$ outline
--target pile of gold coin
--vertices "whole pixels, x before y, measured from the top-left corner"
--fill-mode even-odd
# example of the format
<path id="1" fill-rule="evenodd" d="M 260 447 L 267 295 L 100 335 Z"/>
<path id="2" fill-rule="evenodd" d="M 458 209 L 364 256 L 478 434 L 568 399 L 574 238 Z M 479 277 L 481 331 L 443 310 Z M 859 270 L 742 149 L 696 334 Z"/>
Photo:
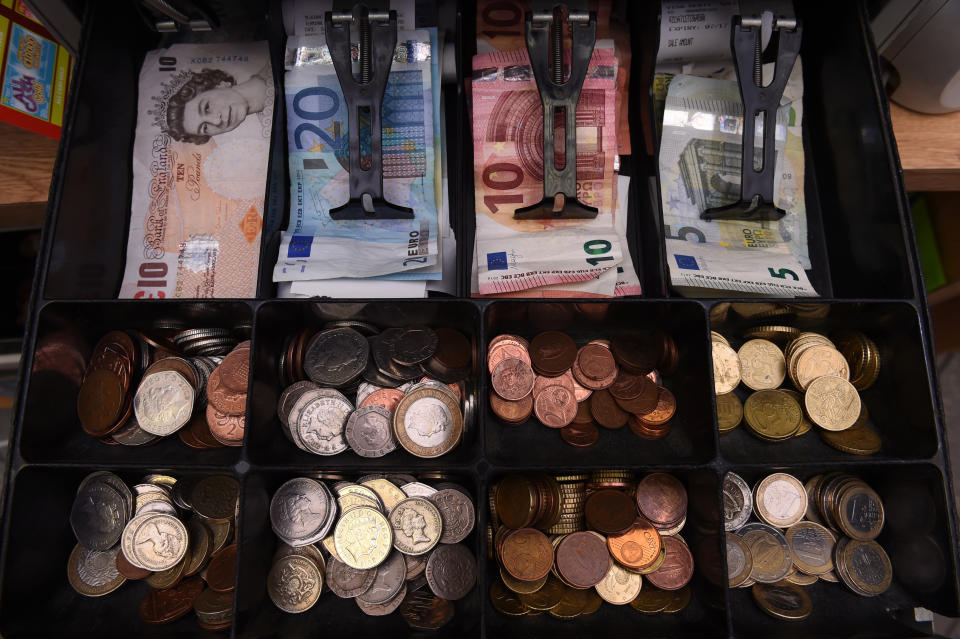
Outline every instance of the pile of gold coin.
<path id="1" fill-rule="evenodd" d="M 627 470 L 606 470 L 589 473 L 552 476 L 545 474 L 506 475 L 491 489 L 491 524 L 487 532 L 488 556 L 498 562 L 500 578 L 491 585 L 490 596 L 495 609 L 508 616 L 536 615 L 545 612 L 558 619 L 571 619 L 595 613 L 604 602 L 614 605 L 630 605 L 639 612 L 649 614 L 682 612 L 691 599 L 689 584 L 695 567 L 692 552 L 679 534 L 686 522 L 687 496 L 685 485 L 668 473 L 652 473 L 639 480 Z"/>
<path id="2" fill-rule="evenodd" d="M 384 616 L 398 610 L 413 629 L 436 629 L 448 623 L 454 616 L 454 602 L 468 595 L 476 583 L 476 558 L 463 542 L 475 527 L 475 505 L 467 490 L 438 474 L 424 475 L 423 480 L 435 480 L 432 485 L 405 474 L 363 476 L 353 482 L 338 474 L 328 473 L 292 479 L 281 485 L 272 498 L 270 512 L 272 528 L 282 541 L 274 556 L 267 584 L 268 593 L 275 605 L 286 613 L 303 613 L 315 606 L 325 586 L 338 597 L 354 599 L 361 611 L 370 616 Z"/>
<path id="3" fill-rule="evenodd" d="M 70 515 L 71 526 L 79 542 L 69 557 L 67 571 L 70 584 L 81 596 L 96 597 L 109 594 L 129 580 L 144 580 L 152 588 L 139 604 L 139 616 L 148 624 L 172 623 L 194 610 L 200 627 L 209 630 L 222 630 L 232 624 L 234 579 L 237 553 L 235 521 L 239 488 L 235 479 L 224 476 L 211 476 L 196 480 L 177 479 L 168 475 L 151 474 L 130 489 L 120 477 L 108 472 L 95 472 L 84 479 L 79 488 Z"/>
<path id="4" fill-rule="evenodd" d="M 787 473 L 773 473 L 756 483 L 752 489 L 737 473 L 726 473 L 723 486 L 728 581 L 731 588 L 751 587 L 754 600 L 766 612 L 777 618 L 797 620 L 805 618 L 812 612 L 811 598 L 801 589 L 821 581 L 841 582 L 852 591 L 863 596 L 876 596 L 886 591 L 892 583 L 892 565 L 884 549 L 875 540 L 884 525 L 884 506 L 878 494 L 860 479 L 843 473 L 834 472 L 812 477 L 804 483 Z"/>
<path id="5" fill-rule="evenodd" d="M 869 388 L 878 378 L 880 367 L 878 348 L 868 337 L 856 331 L 844 331 L 834 336 L 836 343 L 819 333 L 803 332 L 787 326 L 760 326 L 745 332 L 747 339 L 736 351 L 722 334 L 712 332 L 714 376 L 719 429 L 721 433 L 731 432 L 744 420 L 751 434 L 765 441 L 782 442 L 805 434 L 816 427 L 823 441 L 841 451 L 853 454 L 870 455 L 881 449 L 881 438 L 867 423 L 869 416 L 865 405 L 861 402 L 859 391 Z M 743 403 L 735 392 L 741 384 L 752 391 Z M 783 351 L 772 339 L 786 343 Z M 781 387 L 788 378 L 793 388 Z"/>

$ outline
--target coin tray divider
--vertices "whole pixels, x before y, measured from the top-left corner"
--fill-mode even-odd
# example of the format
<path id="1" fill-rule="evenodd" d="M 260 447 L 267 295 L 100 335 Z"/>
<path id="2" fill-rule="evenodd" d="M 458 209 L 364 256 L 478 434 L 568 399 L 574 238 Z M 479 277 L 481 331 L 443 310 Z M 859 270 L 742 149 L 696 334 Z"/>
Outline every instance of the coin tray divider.
<path id="1" fill-rule="evenodd" d="M 477 589 L 458 605 L 454 622 L 435 636 L 497 636 L 629 632 L 633 636 L 847 636 L 862 629 L 882 638 L 931 634 L 930 626 L 910 623 L 916 605 L 950 616 L 960 616 L 956 521 L 929 321 L 908 207 L 864 2 L 844 3 L 828 18 L 800 2 L 797 11 L 804 24 L 804 143 L 813 281 L 825 298 L 816 300 L 842 309 L 834 320 L 889 336 L 895 352 L 880 376 L 895 370 L 896 399 L 869 390 L 863 397 L 881 413 L 899 414 L 911 400 L 919 420 L 872 416 L 881 431 L 896 438 L 897 446 L 872 460 L 837 453 L 827 447 L 743 441 L 745 425 L 726 439 L 717 437 L 710 354 L 711 302 L 672 298 L 664 249 L 657 160 L 644 154 L 644 118 L 650 115 L 652 57 L 641 52 L 658 38 L 656 3 L 634 3 L 629 21 L 634 52 L 630 91 L 633 156 L 623 158 L 622 174 L 631 175 L 627 242 L 644 289 L 644 300 L 569 300 L 491 301 L 469 299 L 474 233 L 474 166 L 466 86 L 475 49 L 476 5 L 466 0 L 439 13 L 456 24 L 457 84 L 443 87 L 447 119 L 450 220 L 457 238 L 458 300 L 337 300 L 339 308 L 435 306 L 437 321 L 471 325 L 476 357 L 472 388 L 474 418 L 459 449 L 446 457 L 424 461 L 396 452 L 381 460 L 313 457 L 285 447 L 268 403 L 279 386 L 271 370 L 284 314 L 304 316 L 312 301 L 270 301 L 277 291 L 271 277 L 290 200 L 281 76 L 284 40 L 279 1 L 247 0 L 219 5 L 221 28 L 213 33 L 158 35 L 146 29 L 132 6 L 91 1 L 84 16 L 85 29 L 65 118 L 27 320 L 20 383 L 5 484 L 0 601 L 0 630 L 4 635 L 127 636 L 133 627 L 144 637 L 208 636 L 190 616 L 170 626 L 147 626 L 135 617 L 142 586 L 128 584 L 108 597 L 88 600 L 72 593 L 65 576 L 66 560 L 75 542 L 67 517 L 79 480 L 94 470 L 112 470 L 131 482 L 154 470 L 177 474 L 230 474 L 241 480 L 240 544 L 235 624 L 223 637 L 276 635 L 249 616 L 256 606 L 270 606 L 255 579 L 264 559 L 262 522 L 247 518 L 280 479 L 318 471 L 373 472 L 441 470 L 472 479 L 478 524 L 470 542 L 481 564 Z M 694 476 L 714 477 L 716 508 L 723 507 L 718 480 L 731 469 L 751 480 L 779 469 L 804 478 L 828 468 L 862 476 L 868 483 L 890 477 L 914 486 L 908 494 L 934 497 L 936 542 L 945 547 L 947 583 L 932 593 L 910 592 L 895 577 L 890 596 L 867 600 L 819 583 L 810 590 L 816 611 L 806 622 L 781 624 L 761 613 L 744 590 L 724 591 L 725 610 L 718 615 L 696 601 L 681 615 L 646 617 L 605 604 L 587 624 L 561 622 L 546 615 L 510 620 L 493 611 L 488 592 L 495 573 L 485 555 L 486 493 L 492 481 L 509 472 L 578 472 L 606 468 L 672 472 L 685 481 Z M 223 41 L 268 39 L 278 95 L 274 119 L 256 300 L 114 300 L 123 272 L 131 199 L 130 167 L 139 69 L 146 51 L 180 41 Z M 135 451 L 103 446 L 79 432 L 74 410 L 76 390 L 31 371 L 37 340 L 59 327 L 76 328 L 91 341 L 111 329 L 144 327 L 164 315 L 227 326 L 248 320 L 254 324 L 247 438 L 242 448 L 195 452 L 175 440 Z M 503 308 L 541 307 L 529 314 L 541 316 L 559 301 L 571 308 L 601 305 L 626 328 L 694 329 L 692 334 L 673 332 L 681 352 L 680 373 L 665 380 L 670 390 L 690 397 L 679 406 L 681 420 L 665 442 L 634 441 L 629 432 L 601 432 L 602 442 L 586 452 L 544 442 L 552 435 L 533 422 L 506 433 L 489 412 L 485 346 L 500 329 L 527 334 L 556 326 L 507 328 Z M 325 622 L 341 636 L 361 636 L 359 629 L 405 631 L 397 617 L 369 625 L 359 609 Z M 291 616 L 284 626 L 291 636 L 316 635 L 312 626 Z M 570 330 L 578 339 L 595 330 L 589 325 Z"/>

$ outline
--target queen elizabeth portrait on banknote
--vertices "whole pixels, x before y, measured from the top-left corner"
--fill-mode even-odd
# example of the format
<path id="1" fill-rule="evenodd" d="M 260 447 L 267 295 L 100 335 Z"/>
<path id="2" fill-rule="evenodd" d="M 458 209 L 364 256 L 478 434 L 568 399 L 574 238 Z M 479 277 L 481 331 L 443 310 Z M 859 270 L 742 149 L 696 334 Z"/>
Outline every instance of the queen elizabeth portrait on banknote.
<path id="1" fill-rule="evenodd" d="M 206 68 L 199 71 L 184 70 L 176 80 L 177 91 L 167 98 L 165 107 L 165 121 L 162 126 L 166 133 L 178 141 L 200 144 L 206 143 L 212 136 L 233 131 L 251 114 L 262 115 L 267 100 L 269 84 L 272 80 L 269 65 L 239 84 L 231 74 L 220 69 Z"/>

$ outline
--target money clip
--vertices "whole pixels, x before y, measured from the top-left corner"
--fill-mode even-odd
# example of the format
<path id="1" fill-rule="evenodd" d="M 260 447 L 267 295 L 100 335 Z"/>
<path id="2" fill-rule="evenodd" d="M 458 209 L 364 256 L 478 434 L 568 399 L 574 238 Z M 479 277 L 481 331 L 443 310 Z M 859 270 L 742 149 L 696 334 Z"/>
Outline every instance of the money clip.
<path id="1" fill-rule="evenodd" d="M 343 205 L 330 210 L 330 217 L 335 220 L 414 219 L 414 212 L 411 208 L 394 204 L 383 197 L 383 170 L 381 113 L 384 94 L 397 42 L 397 15 L 395 10 L 389 10 L 389 2 L 335 2 L 333 11 L 326 12 L 324 18 L 326 39 L 332 61 L 340 83 L 348 115 L 349 155 L 349 200 Z M 362 157 L 360 145 L 360 112 L 366 110 L 370 125 L 370 156 Z M 355 78 L 352 67 L 350 29 L 354 26 L 358 29 L 359 75 Z"/>
<path id="2" fill-rule="evenodd" d="M 777 221 L 787 212 L 776 206 L 774 194 L 776 116 L 783 92 L 800 50 L 802 25 L 794 16 L 791 2 L 759 1 L 741 0 L 741 14 L 732 18 L 731 47 L 743 105 L 743 123 L 740 200 L 733 204 L 705 209 L 700 216 L 703 220 Z M 761 25 L 763 9 L 773 10 L 773 31 L 768 51 L 775 52 L 775 66 L 774 77 L 769 85 L 763 87 L 761 48 Z M 755 164 L 755 136 L 758 118 L 761 120 L 763 137 L 759 164 Z"/>
<path id="3" fill-rule="evenodd" d="M 531 11 L 526 13 L 526 45 L 531 65 L 543 106 L 543 199 L 536 204 L 517 209 L 514 214 L 514 219 L 591 219 L 597 217 L 598 209 L 584 204 L 577 199 L 577 179 L 576 108 L 596 40 L 596 13 L 586 11 L 587 1 L 533 0 Z M 572 33 L 570 72 L 567 81 L 563 80 L 563 30 L 562 8 L 565 4 L 568 11 L 567 19 Z M 559 113 L 564 115 L 564 165 L 559 169 L 556 164 L 555 116 Z"/>

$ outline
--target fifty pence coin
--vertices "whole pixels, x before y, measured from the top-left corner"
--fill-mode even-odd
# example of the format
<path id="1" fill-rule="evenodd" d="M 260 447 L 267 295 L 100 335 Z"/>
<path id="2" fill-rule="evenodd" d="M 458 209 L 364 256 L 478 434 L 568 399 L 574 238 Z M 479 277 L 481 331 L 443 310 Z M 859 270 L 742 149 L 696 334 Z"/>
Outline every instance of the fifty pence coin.
<path id="1" fill-rule="evenodd" d="M 311 539 L 323 532 L 332 518 L 333 498 L 324 484 L 307 478 L 295 478 L 283 484 L 273 496 L 270 507 L 271 524 L 274 532 L 292 546 L 308 545 Z"/>
<path id="2" fill-rule="evenodd" d="M 357 378 L 363 371 L 366 366 L 369 355 L 369 348 L 366 338 L 352 328 L 338 328 L 320 332 L 311 341 L 307 347 L 303 364 L 304 371 L 311 380 L 319 384 L 329 386 L 342 386 Z"/>
<path id="3" fill-rule="evenodd" d="M 92 481 L 82 486 L 73 504 L 70 515 L 71 526 L 78 541 L 86 548 L 99 551 L 105 551 L 113 547 L 120 538 L 128 517 L 123 496 L 115 489 L 103 481 Z"/>
<path id="4" fill-rule="evenodd" d="M 194 389 L 180 373 L 173 371 L 160 371 L 144 377 L 134 397 L 133 408 L 140 428 L 149 433 L 160 436 L 172 434 L 181 428 L 190 420 L 193 410 L 195 395 Z"/>

